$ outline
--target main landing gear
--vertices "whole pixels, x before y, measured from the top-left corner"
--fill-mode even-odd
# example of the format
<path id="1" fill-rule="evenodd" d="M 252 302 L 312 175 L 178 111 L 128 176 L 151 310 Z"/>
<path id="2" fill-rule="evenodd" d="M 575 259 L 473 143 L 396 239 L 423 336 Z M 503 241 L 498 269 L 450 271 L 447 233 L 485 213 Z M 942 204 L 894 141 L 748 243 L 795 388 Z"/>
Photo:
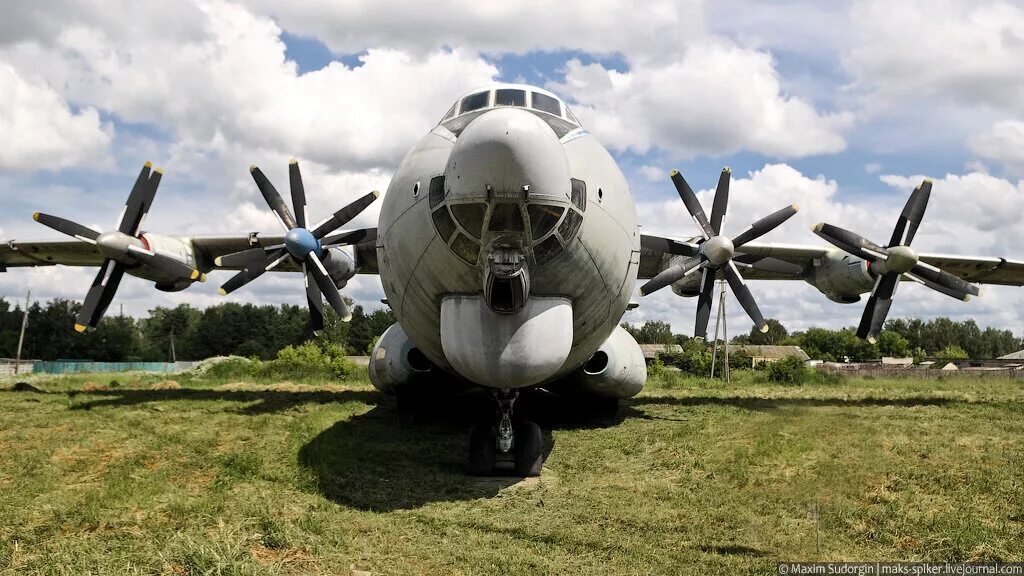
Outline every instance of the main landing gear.
<path id="1" fill-rule="evenodd" d="M 514 425 L 512 421 L 513 406 L 518 396 L 518 391 L 508 389 L 494 390 L 494 396 L 497 403 L 496 422 L 474 425 L 470 432 L 469 463 L 471 475 L 492 475 L 498 470 L 511 468 L 516 476 L 540 476 L 543 459 L 541 430 L 535 422 L 524 421 Z"/>

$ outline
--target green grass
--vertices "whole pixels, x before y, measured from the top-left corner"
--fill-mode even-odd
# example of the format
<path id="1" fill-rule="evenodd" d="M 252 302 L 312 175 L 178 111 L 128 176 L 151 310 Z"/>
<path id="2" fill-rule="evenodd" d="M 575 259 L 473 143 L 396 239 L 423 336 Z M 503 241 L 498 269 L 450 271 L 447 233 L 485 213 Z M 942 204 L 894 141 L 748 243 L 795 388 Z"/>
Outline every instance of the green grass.
<path id="1" fill-rule="evenodd" d="M 0 391 L 0 574 L 351 574 L 353 568 L 379 574 L 774 574 L 775 560 L 1024 560 L 1024 443 L 1024 382 L 986 379 L 860 380 L 792 386 L 770 385 L 747 373 L 730 385 L 662 374 L 611 421 L 566 416 L 569 407 L 544 396 L 523 401 L 548 430 L 546 470 L 538 482 L 470 478 L 463 474 L 468 425 L 482 409 L 473 398 L 454 401 L 415 416 L 402 415 L 363 379 L 331 385 L 230 383 L 222 379 L 175 376 L 181 389 L 150 390 L 163 377 L 119 374 L 40 378 L 32 382 L 47 393 Z"/>

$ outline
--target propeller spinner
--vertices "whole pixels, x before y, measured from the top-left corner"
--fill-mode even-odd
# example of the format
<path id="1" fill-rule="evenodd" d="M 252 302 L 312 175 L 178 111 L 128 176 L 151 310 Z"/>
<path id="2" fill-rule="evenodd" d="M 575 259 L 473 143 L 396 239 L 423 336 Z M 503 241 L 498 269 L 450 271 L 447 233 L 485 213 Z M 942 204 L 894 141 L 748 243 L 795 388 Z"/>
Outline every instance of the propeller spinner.
<path id="1" fill-rule="evenodd" d="M 901 275 L 948 296 L 965 301 L 981 293 L 977 286 L 929 264 L 919 261 L 918 254 L 910 246 L 923 218 L 932 188 L 932 180 L 926 179 L 913 191 L 904 208 L 893 231 L 888 247 L 881 247 L 853 232 L 825 223 L 818 223 L 812 227 L 813 232 L 833 245 L 868 262 L 869 269 L 877 278 L 857 331 L 857 335 L 873 343 L 879 335 L 888 313 Z"/>
<path id="2" fill-rule="evenodd" d="M 731 171 L 726 167 L 721 173 L 714 199 L 711 217 L 709 221 L 695 193 L 678 171 L 671 171 L 671 179 L 687 209 L 700 229 L 703 239 L 697 244 L 674 242 L 673 253 L 689 256 L 687 260 L 666 269 L 639 288 L 640 295 L 645 296 L 699 271 L 701 275 L 694 338 L 705 338 L 711 310 L 714 281 L 718 271 L 722 272 L 736 298 L 759 330 L 766 333 L 768 327 L 734 260 L 736 250 L 779 226 L 797 212 L 798 208 L 795 204 L 786 207 L 759 220 L 733 238 L 721 234 L 721 228 L 727 209 Z"/>
<path id="3" fill-rule="evenodd" d="M 242 270 L 220 287 L 220 294 L 225 295 L 245 285 L 289 258 L 302 268 L 306 283 L 306 292 L 313 330 L 317 331 L 323 328 L 323 298 L 325 297 L 344 322 L 351 320 L 351 314 L 338 288 L 337 282 L 343 283 L 348 279 L 343 272 L 339 274 L 328 248 L 362 242 L 368 239 L 368 232 L 361 230 L 332 237 L 329 243 L 324 242 L 326 236 L 354 218 L 380 196 L 380 192 L 374 191 L 360 198 L 336 212 L 311 230 L 307 228 L 306 199 L 298 162 L 293 159 L 289 165 L 289 178 L 294 215 L 270 181 L 258 167 L 252 166 L 250 171 L 261 193 L 286 233 L 283 244 L 255 248 L 215 258 L 217 266 L 243 266 Z"/>

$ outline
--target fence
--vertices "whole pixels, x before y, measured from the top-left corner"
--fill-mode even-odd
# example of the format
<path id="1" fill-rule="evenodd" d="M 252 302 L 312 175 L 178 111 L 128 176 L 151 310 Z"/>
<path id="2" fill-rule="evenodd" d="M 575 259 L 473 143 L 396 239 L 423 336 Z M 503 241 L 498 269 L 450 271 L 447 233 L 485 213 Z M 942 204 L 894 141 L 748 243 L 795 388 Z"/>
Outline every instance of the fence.
<path id="1" fill-rule="evenodd" d="M 139 371 L 154 372 L 177 372 L 190 369 L 196 366 L 199 362 L 102 362 L 80 361 L 42 361 L 33 363 L 31 371 L 35 373 L 61 374 L 80 373 L 113 372 Z"/>
<path id="2" fill-rule="evenodd" d="M 836 373 L 851 377 L 863 377 L 897 379 L 929 379 L 952 378 L 987 378 L 991 377 L 1024 379 L 1024 370 L 1016 369 L 973 369 L 951 370 L 912 368 L 884 367 L 880 366 L 849 368 L 836 368 L 828 366 L 817 366 L 818 370 Z"/>

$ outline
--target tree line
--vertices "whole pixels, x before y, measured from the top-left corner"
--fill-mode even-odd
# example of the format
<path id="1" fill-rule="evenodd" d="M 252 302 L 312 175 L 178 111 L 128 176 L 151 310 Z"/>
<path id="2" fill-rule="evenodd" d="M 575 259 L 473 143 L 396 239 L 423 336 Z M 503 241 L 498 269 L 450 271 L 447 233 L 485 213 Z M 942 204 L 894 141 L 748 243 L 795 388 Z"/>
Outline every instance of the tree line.
<path id="1" fill-rule="evenodd" d="M 166 361 L 174 357 L 178 360 L 197 360 L 213 356 L 237 355 L 271 360 L 281 348 L 314 339 L 342 346 L 348 354 L 365 355 L 382 332 L 395 321 L 390 309 L 377 309 L 367 313 L 362 306 L 354 306 L 351 323 L 342 323 L 330 307 L 326 307 L 325 328 L 317 337 L 311 331 L 307 308 L 291 305 L 280 306 L 226 303 L 208 307 L 202 310 L 183 304 L 173 308 L 158 307 L 150 310 L 146 318 L 109 315 L 100 322 L 96 330 L 80 334 L 72 330 L 80 304 L 71 300 L 55 299 L 45 304 L 33 303 L 29 308 L 29 317 L 21 358 L 43 360 L 74 359 L 104 361 Z M 0 357 L 15 358 L 23 314 L 22 308 L 0 297 Z"/>
<path id="2" fill-rule="evenodd" d="M 750 332 L 733 338 L 729 341 L 734 344 L 789 345 L 800 346 L 811 358 L 829 361 L 857 361 L 876 360 L 883 356 L 925 358 L 982 360 L 995 358 L 1024 349 L 1024 339 L 1016 336 L 1010 331 L 989 327 L 981 329 L 974 320 L 954 321 L 945 317 L 925 321 L 918 319 L 892 319 L 887 321 L 875 344 L 856 337 L 856 329 L 851 327 L 837 330 L 815 328 L 791 333 L 775 319 L 767 319 L 769 330 L 764 334 L 752 328 Z M 690 341 L 690 337 L 672 332 L 670 324 L 662 321 L 648 321 L 643 324 L 633 325 L 626 323 L 622 325 L 639 343 L 687 345 Z"/>

